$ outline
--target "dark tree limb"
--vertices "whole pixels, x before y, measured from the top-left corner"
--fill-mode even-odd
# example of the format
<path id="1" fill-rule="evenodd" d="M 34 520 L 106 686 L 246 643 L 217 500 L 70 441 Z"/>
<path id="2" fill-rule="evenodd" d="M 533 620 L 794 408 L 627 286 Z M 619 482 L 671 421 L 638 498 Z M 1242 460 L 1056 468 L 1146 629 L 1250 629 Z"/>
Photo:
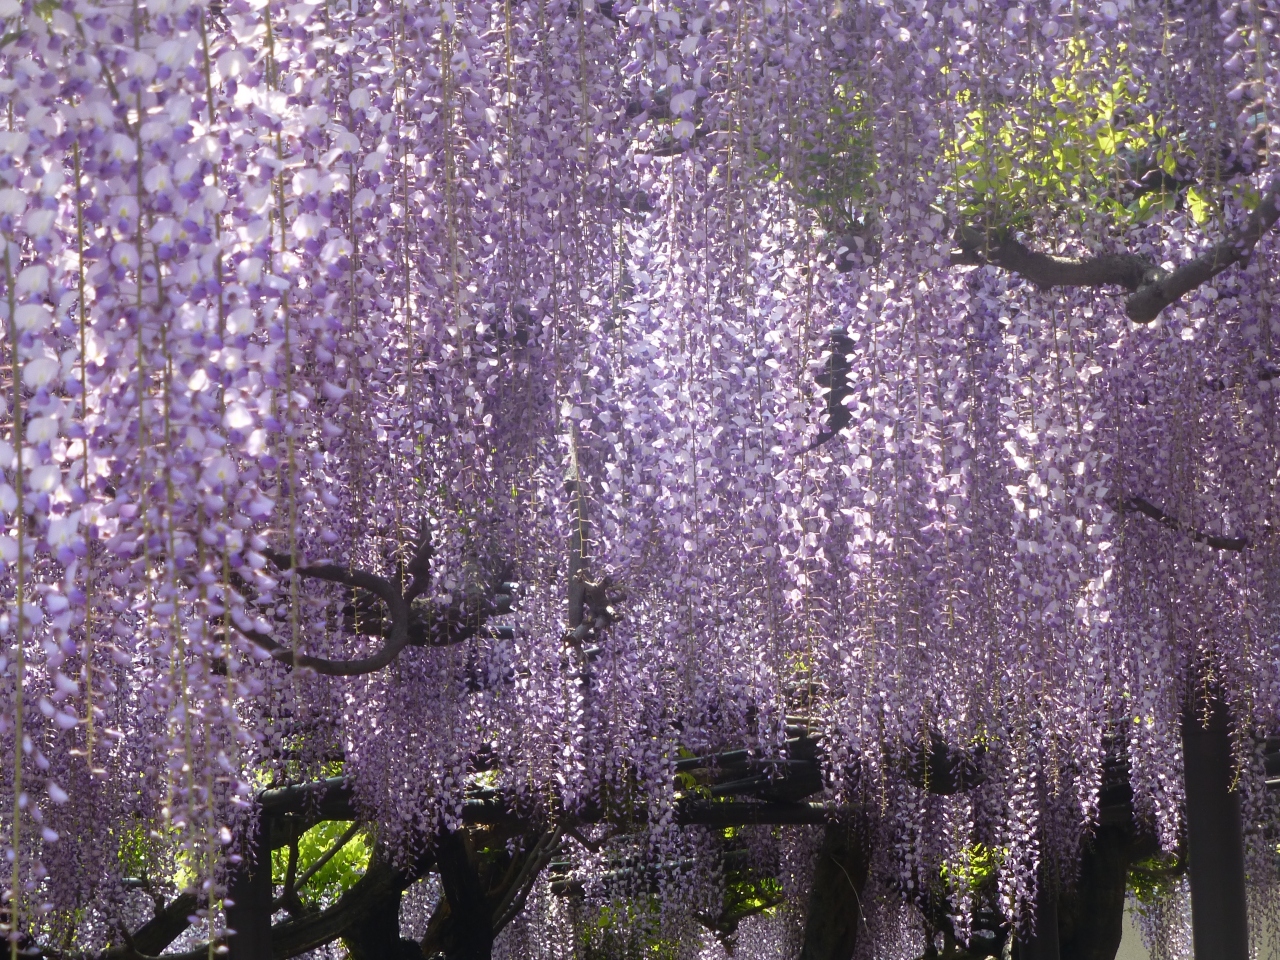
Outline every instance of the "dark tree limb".
<path id="1" fill-rule="evenodd" d="M 1047 864 L 1042 861 L 1034 913 L 1035 929 L 1029 936 L 1019 937 L 1013 946 L 1018 960 L 1061 960 L 1061 950 L 1058 915 L 1059 911 L 1059 893 L 1056 880 L 1046 868 Z"/>
<path id="2" fill-rule="evenodd" d="M 451 923 L 443 938 L 444 952 L 447 960 L 487 960 L 491 957 L 494 935 L 492 912 L 475 862 L 476 858 L 466 831 L 460 830 L 440 838 L 437 848 L 436 857 L 442 886 L 449 904 Z"/>
<path id="3" fill-rule="evenodd" d="M 410 603 L 429 588 L 431 580 L 431 562 L 434 557 L 434 548 L 429 536 L 429 528 L 424 520 L 419 529 L 419 545 L 407 568 L 411 579 L 404 593 L 406 601 Z"/>
<path id="4" fill-rule="evenodd" d="M 419 945 L 423 955 L 429 957 L 442 953 L 450 960 L 486 960 L 491 953 L 493 940 L 521 911 L 537 878 L 559 849 L 563 828 L 532 829 L 525 825 L 524 832 L 537 837 L 520 852 L 508 854 L 491 830 L 461 830 L 439 837 L 436 858 L 445 897 L 438 906 Z"/>
<path id="5" fill-rule="evenodd" d="M 959 254 L 953 254 L 952 263 L 958 265 L 977 265 L 988 264 L 1017 273 L 1038 287 L 1045 289 L 1062 286 L 1086 286 L 1093 287 L 1120 286 L 1135 293 L 1159 275 L 1159 267 L 1147 258 L 1131 254 L 1115 254 L 1084 258 L 1070 258 L 1048 255 L 1032 250 L 1007 231 L 990 231 L 980 227 L 962 226 L 955 231 Z"/>
<path id="6" fill-rule="evenodd" d="M 1140 513 L 1177 532 L 1181 533 L 1195 542 L 1202 543 L 1215 549 L 1239 552 L 1249 546 L 1249 540 L 1241 537 L 1225 537 L 1204 533 L 1183 523 L 1140 496 L 1133 496 L 1121 502 L 1121 511 Z"/>
<path id="7" fill-rule="evenodd" d="M 818 387 L 824 390 L 827 419 L 818 436 L 806 450 L 812 450 L 824 444 L 835 437 L 852 422 L 853 416 L 845 401 L 853 392 L 851 380 L 852 369 L 850 357 L 855 350 L 855 345 L 847 333 L 837 330 L 832 332 L 825 349 L 826 357 L 822 371 L 817 380 Z"/>
<path id="8" fill-rule="evenodd" d="M 1163 309 L 1237 263 L 1247 260 L 1258 242 L 1280 218 L 1280 179 L 1269 184 L 1259 203 L 1239 229 L 1201 255 L 1168 272 L 1150 260 L 1137 254 L 1107 254 L 1082 258 L 1057 257 L 1032 250 L 1006 230 L 989 230 L 979 226 L 961 225 L 954 234 L 958 249 L 952 255 L 953 265 L 992 265 L 1021 275 L 1039 288 L 1066 286 L 1105 287 L 1118 285 L 1131 293 L 1126 302 L 1126 313 L 1134 323 L 1152 323 Z"/>
<path id="9" fill-rule="evenodd" d="M 715 917 L 699 912 L 694 914 L 699 922 L 724 942 L 733 935 L 742 921 L 752 916 L 766 912 L 782 904 L 787 897 L 781 891 L 762 896 L 752 905 L 724 911 Z"/>
<path id="10" fill-rule="evenodd" d="M 1064 960 L 1114 960 L 1123 934 L 1123 918 L 1129 868 L 1134 850 L 1134 832 L 1131 823 L 1099 825 L 1082 850 L 1079 871 L 1074 883 L 1067 886 L 1058 894 L 1056 912 L 1059 956 Z"/>
<path id="11" fill-rule="evenodd" d="M 176 897 L 135 932 L 131 936 L 134 949 L 141 954 L 155 955 L 160 953 L 182 934 L 191 924 L 191 917 L 199 905 L 195 894 L 185 893 Z"/>
<path id="12" fill-rule="evenodd" d="M 429 869 L 430 861 L 422 860 L 405 869 L 393 868 L 383 850 L 375 848 L 368 870 L 331 907 L 312 916 L 287 920 L 272 927 L 272 960 L 286 960 L 323 946 L 359 929 L 374 916 L 388 916 L 388 902 L 394 900 L 397 919 L 400 894 Z"/>
<path id="13" fill-rule="evenodd" d="M 400 911 L 403 891 L 392 888 L 384 897 L 373 902 L 366 914 L 353 923 L 342 936 L 350 960 L 422 960 L 423 954 L 416 941 L 401 937 L 400 924 Z"/>
<path id="14" fill-rule="evenodd" d="M 348 660 L 338 660 L 297 653 L 267 633 L 246 625 L 232 623 L 240 633 L 279 662 L 298 668 L 307 668 L 326 676 L 353 676 L 376 672 L 391 664 L 407 646 L 449 646 L 465 642 L 477 634 L 486 620 L 497 611 L 496 604 L 490 599 L 469 610 L 455 604 L 412 605 L 412 601 L 429 588 L 429 564 L 433 554 L 429 541 L 424 540 L 406 570 L 413 578 L 404 594 L 396 584 L 378 575 L 359 570 L 350 570 L 334 564 L 322 564 L 293 567 L 290 556 L 276 551 L 265 551 L 264 555 L 282 570 L 292 570 L 296 576 L 330 582 L 365 591 L 384 603 L 388 611 L 389 623 L 379 612 L 360 633 L 385 638 L 382 647 L 370 656 Z M 357 599 L 353 606 L 358 611 L 363 609 L 364 600 Z"/>
<path id="15" fill-rule="evenodd" d="M 163 954 L 162 960 L 207 960 L 211 948 L 229 947 L 232 959 L 250 954 L 276 960 L 286 960 L 349 937 L 358 945 L 347 942 L 354 958 L 360 949 L 359 960 L 377 956 L 378 960 L 417 960 L 421 955 L 413 941 L 398 940 L 398 908 L 403 891 L 430 869 L 432 861 L 424 858 L 404 869 L 393 867 L 382 849 L 376 846 L 368 870 L 328 909 L 270 925 L 270 913 L 266 911 L 267 929 L 258 931 L 252 939 L 245 939 L 246 923 L 241 917 L 239 932 L 225 941 L 204 942 L 180 954 Z M 161 960 L 142 950 L 157 949 L 158 939 L 137 939 L 148 929 L 145 925 L 121 947 L 113 947 L 99 954 L 66 954 L 46 947 L 37 955 L 53 960 Z M 248 884 L 261 884 L 265 874 L 266 897 L 270 897 L 269 861 L 267 870 L 244 875 Z M 392 917 L 395 921 L 396 938 L 387 942 L 397 945 L 398 953 L 384 950 L 384 933 Z M 245 904 L 251 900 L 233 879 L 232 889 L 239 891 Z M 233 926 L 233 908 L 228 905 L 228 923 Z M 261 905 L 261 897 L 252 902 Z M 366 947 L 380 951 L 369 953 Z"/>
<path id="16" fill-rule="evenodd" d="M 536 879 L 558 849 L 563 830 L 558 827 L 541 834 L 531 850 L 516 861 L 520 863 L 519 871 L 498 893 L 498 901 L 493 909 L 495 937 L 522 911 Z"/>
<path id="17" fill-rule="evenodd" d="M 983 764 L 985 749 L 980 745 L 968 750 L 952 747 L 939 733 L 931 732 L 927 744 L 921 742 L 907 756 L 905 773 L 912 784 L 935 795 L 949 795 L 967 791 L 985 782 L 986 774 Z"/>
<path id="18" fill-rule="evenodd" d="M 299 653 L 295 655 L 293 651 L 267 634 L 255 629 L 235 625 L 237 630 L 249 640 L 269 653 L 271 658 L 293 667 L 309 669 L 326 676 L 354 676 L 376 672 L 391 664 L 408 644 L 407 630 L 402 638 L 394 634 L 376 653 L 371 656 L 349 660 L 334 660 Z"/>
<path id="19" fill-rule="evenodd" d="M 268 550 L 263 553 L 278 569 L 291 571 L 300 577 L 316 579 L 366 590 L 383 600 L 394 613 L 397 606 L 405 603 L 404 597 L 396 586 L 384 577 L 365 571 L 345 568 L 336 564 L 319 564 L 294 567 L 291 557 L 283 552 Z"/>
<path id="20" fill-rule="evenodd" d="M 1199 257 L 1184 264 L 1165 276 L 1139 290 L 1127 300 L 1126 311 L 1131 319 L 1138 323 L 1152 322 L 1164 308 L 1233 265 L 1248 259 L 1254 247 L 1280 217 L 1280 180 L 1274 180 L 1268 187 L 1256 208 L 1251 212 L 1244 225 L 1230 237 L 1216 245 Z"/>
<path id="21" fill-rule="evenodd" d="M 378 671 L 390 665 L 410 642 L 410 605 L 398 588 L 389 579 L 364 571 L 347 569 L 334 564 L 322 564 L 295 567 L 289 555 L 274 551 L 266 551 L 264 555 L 282 570 L 292 570 L 295 576 L 317 579 L 366 590 L 381 599 L 387 606 L 391 622 L 391 628 L 383 646 L 371 656 L 349 660 L 334 660 L 297 653 L 264 632 L 235 624 L 237 630 L 249 640 L 268 652 L 273 659 L 297 668 L 307 668 L 326 676 L 354 676 Z"/>

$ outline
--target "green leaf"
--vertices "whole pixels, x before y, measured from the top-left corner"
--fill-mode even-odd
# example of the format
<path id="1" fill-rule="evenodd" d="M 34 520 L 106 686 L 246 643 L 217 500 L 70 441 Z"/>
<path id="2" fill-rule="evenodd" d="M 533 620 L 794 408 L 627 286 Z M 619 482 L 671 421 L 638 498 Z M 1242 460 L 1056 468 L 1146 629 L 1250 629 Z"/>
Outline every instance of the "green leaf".
<path id="1" fill-rule="evenodd" d="M 1187 204 L 1189 213 L 1197 224 L 1202 225 L 1208 221 L 1213 211 L 1212 202 L 1197 189 L 1193 187 L 1187 191 Z"/>
<path id="2" fill-rule="evenodd" d="M 364 873 L 368 866 L 372 844 L 366 834 L 357 832 L 308 882 L 305 888 L 298 892 L 307 900 L 330 900 L 349 889 Z M 351 826 L 348 821 L 325 821 L 310 829 L 299 839 L 297 875 L 301 876 L 309 866 L 319 860 Z M 287 847 L 272 852 L 273 882 L 283 884 L 287 870 L 288 854 Z"/>

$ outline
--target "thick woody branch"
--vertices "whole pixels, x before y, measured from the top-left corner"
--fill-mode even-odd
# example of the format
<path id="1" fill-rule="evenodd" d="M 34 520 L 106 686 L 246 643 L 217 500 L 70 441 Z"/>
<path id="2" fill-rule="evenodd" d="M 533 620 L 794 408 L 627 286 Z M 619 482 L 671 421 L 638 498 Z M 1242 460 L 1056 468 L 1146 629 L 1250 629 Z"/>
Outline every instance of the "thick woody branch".
<path id="1" fill-rule="evenodd" d="M 542 833 L 532 849 L 525 856 L 519 872 L 513 881 L 503 890 L 499 901 L 493 910 L 495 934 L 500 932 L 521 912 L 538 876 L 556 852 L 562 835 L 562 829 L 558 827 L 553 830 Z"/>
<path id="2" fill-rule="evenodd" d="M 256 629 L 243 627 L 237 624 L 236 629 L 249 640 L 269 653 L 272 658 L 295 668 L 306 668 L 327 676 L 356 676 L 378 671 L 392 663 L 408 643 L 407 629 L 399 636 L 394 630 L 390 638 L 374 655 L 350 660 L 332 660 L 300 653 L 296 654 L 288 647 L 281 644 L 269 635 Z"/>
<path id="3" fill-rule="evenodd" d="M 271 937 L 273 960 L 285 960 L 324 946 L 340 937 L 362 918 L 369 914 L 383 898 L 401 892 L 430 867 L 429 861 L 420 862 L 408 870 L 395 869 L 381 857 L 375 856 L 366 873 L 357 881 L 330 907 L 313 916 L 285 921 L 273 926 Z"/>
<path id="4" fill-rule="evenodd" d="M 404 606 L 407 621 L 407 603 L 398 588 L 390 581 L 378 575 L 364 571 L 345 568 L 335 564 L 319 564 L 294 567 L 292 559 L 288 554 L 275 551 L 265 551 L 264 555 L 281 570 L 291 570 L 298 576 L 326 581 L 366 590 L 383 600 L 392 612 L 393 621 L 398 606 Z"/>
<path id="5" fill-rule="evenodd" d="M 133 948 L 141 954 L 159 954 L 183 933 L 191 925 L 191 918 L 199 906 L 196 896 L 190 893 L 185 893 L 178 896 L 162 909 L 157 912 L 153 918 L 132 934 Z"/>
<path id="6" fill-rule="evenodd" d="M 1034 251 L 1007 231 L 996 231 L 962 224 L 956 231 L 957 250 L 952 253 L 953 265 L 991 265 L 1017 273 L 1039 288 L 1120 286 L 1131 293 L 1126 302 L 1126 313 L 1134 323 L 1152 323 L 1163 309 L 1234 265 L 1248 259 L 1257 243 L 1280 218 L 1280 180 L 1272 181 L 1257 206 L 1238 230 L 1202 255 L 1166 272 L 1150 260 L 1135 254 L 1108 254 L 1083 258 L 1058 257 Z"/>
<path id="7" fill-rule="evenodd" d="M 385 578 L 365 571 L 351 570 L 332 564 L 324 564 L 295 567 L 289 555 L 269 550 L 265 555 L 280 569 L 293 571 L 296 576 L 321 580 L 366 590 L 381 599 L 387 605 L 391 622 L 391 628 L 382 647 L 371 656 L 349 660 L 334 660 L 297 653 L 261 631 L 236 624 L 237 629 L 250 640 L 270 653 L 272 658 L 296 668 L 307 668 L 327 676 L 354 676 L 378 671 L 389 665 L 410 642 L 410 606 L 397 587 Z"/>
<path id="8" fill-rule="evenodd" d="M 1148 323 L 1155 319 L 1163 308 L 1237 263 L 1248 259 L 1257 243 L 1271 228 L 1280 216 L 1280 179 L 1271 183 L 1258 205 L 1251 213 L 1242 227 L 1231 237 L 1216 245 L 1203 255 L 1186 263 L 1172 272 L 1139 290 L 1127 301 L 1126 312 L 1135 323 Z"/>
<path id="9" fill-rule="evenodd" d="M 334 942 L 373 911 L 387 897 L 399 894 L 431 867 L 430 860 L 423 859 L 406 870 L 394 868 L 375 850 L 375 856 L 367 871 L 331 906 L 318 913 L 273 924 L 270 935 L 270 954 L 273 960 L 287 960 Z M 155 960 L 151 955 L 142 953 L 136 942 L 121 948 L 112 948 L 101 954 L 66 954 L 46 948 L 37 955 L 53 960 Z M 204 960 L 224 946 L 222 940 L 200 944 L 182 953 L 163 955 L 163 960 Z"/>
<path id="10" fill-rule="evenodd" d="M 1086 258 L 1069 258 L 1053 256 L 1033 251 L 1006 231 L 989 231 L 978 227 L 962 226 L 956 230 L 956 240 L 961 252 L 953 257 L 953 264 L 974 265 L 989 264 L 1019 274 L 1038 287 L 1047 289 L 1062 286 L 1120 286 L 1131 291 L 1137 291 L 1157 276 L 1159 268 L 1147 258 L 1130 254 L 1117 254 Z"/>
<path id="11" fill-rule="evenodd" d="M 1205 544 L 1215 549 L 1241 552 L 1250 544 L 1246 538 L 1223 537 L 1204 533 L 1176 519 L 1142 497 L 1134 496 L 1120 503 L 1122 512 L 1135 512 L 1140 513 L 1175 531 L 1183 534 L 1193 541 Z"/>

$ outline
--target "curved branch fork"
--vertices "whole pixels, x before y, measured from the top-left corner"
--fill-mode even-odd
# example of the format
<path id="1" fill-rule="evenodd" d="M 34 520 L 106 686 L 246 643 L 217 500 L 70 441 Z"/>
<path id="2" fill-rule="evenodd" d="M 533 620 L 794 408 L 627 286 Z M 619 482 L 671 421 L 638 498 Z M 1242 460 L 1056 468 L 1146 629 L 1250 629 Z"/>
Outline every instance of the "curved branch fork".
<path id="1" fill-rule="evenodd" d="M 272 658 L 296 668 L 306 668 L 327 676 L 354 676 L 378 671 L 390 664 L 410 642 L 410 603 L 396 585 L 381 576 L 364 571 L 347 569 L 334 564 L 295 566 L 290 555 L 267 550 L 264 555 L 281 570 L 290 570 L 296 576 L 330 582 L 365 590 L 382 600 L 387 606 L 391 627 L 381 648 L 370 656 L 348 660 L 334 660 L 295 652 L 262 631 L 236 623 L 236 628 L 251 641 L 270 653 Z"/>
<path id="2" fill-rule="evenodd" d="M 1131 293 L 1126 302 L 1126 313 L 1134 323 L 1145 324 L 1154 321 L 1165 308 L 1239 262 L 1247 261 L 1257 243 L 1280 218 L 1280 178 L 1270 183 L 1257 206 L 1236 231 L 1201 255 L 1168 272 L 1147 258 L 1136 254 L 1106 254 L 1083 258 L 1057 257 L 1034 251 L 1006 230 L 991 230 L 978 225 L 960 225 L 955 234 L 956 249 L 952 254 L 952 265 L 991 265 L 1019 274 L 1039 288 L 1120 286 Z"/>
<path id="3" fill-rule="evenodd" d="M 391 580 L 366 571 L 350 569 L 334 564 L 294 565 L 289 554 L 266 550 L 264 554 L 278 569 L 291 571 L 294 576 L 334 583 L 368 592 L 386 605 L 390 627 L 376 632 L 385 638 L 382 647 L 369 656 L 347 660 L 337 660 L 300 653 L 247 623 L 234 623 L 236 629 L 249 640 L 269 653 L 272 658 L 293 667 L 309 669 L 326 676 L 353 676 L 377 672 L 392 663 L 407 646 L 445 646 L 463 642 L 476 634 L 482 621 L 493 612 L 493 604 L 487 603 L 470 615 L 455 605 L 434 607 L 425 618 L 412 602 L 427 590 L 429 579 L 430 547 L 423 545 L 408 570 L 413 577 L 405 592 Z"/>

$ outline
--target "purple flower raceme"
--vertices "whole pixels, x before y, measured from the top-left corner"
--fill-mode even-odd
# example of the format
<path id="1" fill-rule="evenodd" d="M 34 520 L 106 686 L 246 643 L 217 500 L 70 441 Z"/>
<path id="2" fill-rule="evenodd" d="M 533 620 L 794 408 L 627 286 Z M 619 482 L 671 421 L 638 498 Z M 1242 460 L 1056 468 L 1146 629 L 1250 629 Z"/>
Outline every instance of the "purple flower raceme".
<path id="1" fill-rule="evenodd" d="M 1137 813 L 1172 851 L 1181 830 L 1181 713 L 1197 684 L 1220 691 L 1234 715 L 1250 824 L 1274 815 L 1251 752 L 1280 726 L 1276 515 L 1278 323 L 1272 316 L 1272 131 L 1274 6 L 1254 0 L 1202 11 L 1143 0 L 1083 5 L 998 1 L 689 3 L 150 0 L 130 6 L 0 0 L 0 314 L 0 602 L 0 825 L 17 928 L 40 941 L 98 950 L 148 917 L 136 880 L 201 891 L 200 939 L 222 932 L 221 896 L 260 788 L 342 772 L 384 847 L 403 863 L 462 814 L 476 784 L 556 816 L 627 807 L 645 829 L 582 856 L 586 896 L 649 902 L 648 881 L 610 887 L 620 858 L 659 864 L 657 932 L 682 931 L 724 891 L 712 830 L 681 827 L 679 759 L 736 749 L 775 758 L 800 726 L 822 745 L 825 802 L 875 810 L 869 941 L 885 955 L 919 947 L 901 904 L 927 908 L 922 876 L 941 877 L 960 933 L 991 907 L 1016 924 L 1031 915 L 1044 863 L 1072 863 L 1099 812 L 1108 763 L 1126 761 Z M 543 884 L 501 948 L 531 958 L 572 940 L 575 918 Z M 982 784 L 943 797 L 920 783 L 909 757 L 934 738 L 982 758 Z M 745 829 L 743 844 L 802 897 L 818 834 Z M 797 915 L 784 911 L 746 923 L 739 944 L 761 958 L 795 949 Z M 1233 259 L 1140 317 L 1134 304 L 1212 248 Z M 1275 903 L 1274 864 L 1258 859 L 1258 912 Z M 1174 942 L 1182 915 L 1168 905 L 1160 921 Z"/>

